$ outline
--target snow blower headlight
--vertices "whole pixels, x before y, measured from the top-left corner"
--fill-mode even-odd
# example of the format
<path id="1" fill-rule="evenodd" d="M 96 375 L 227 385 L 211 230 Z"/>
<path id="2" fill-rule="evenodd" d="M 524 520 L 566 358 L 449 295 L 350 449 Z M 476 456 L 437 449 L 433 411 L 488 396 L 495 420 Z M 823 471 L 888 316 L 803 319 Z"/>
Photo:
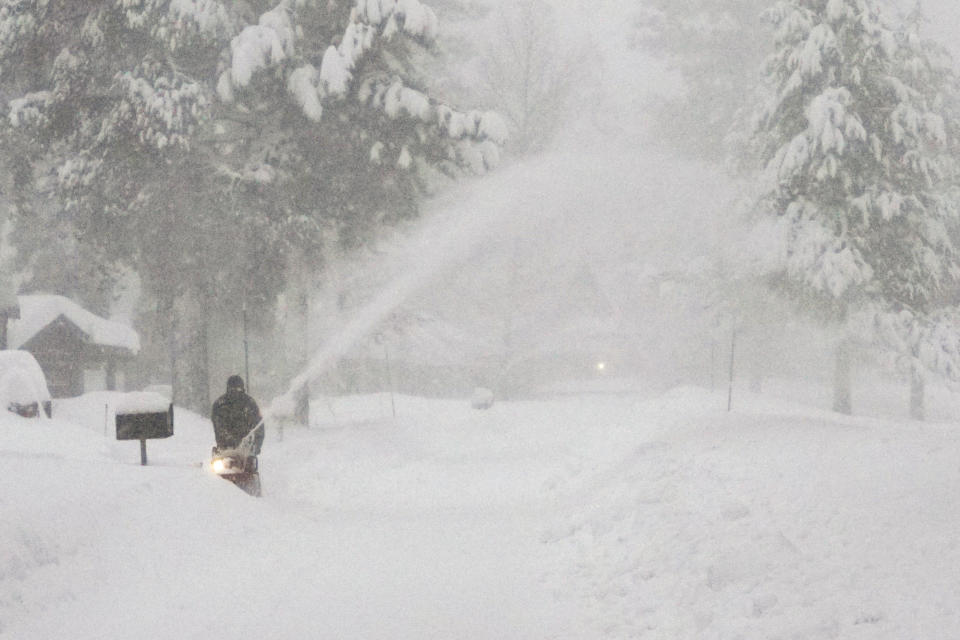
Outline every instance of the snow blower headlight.
<path id="1" fill-rule="evenodd" d="M 214 459 L 211 464 L 211 467 L 214 473 L 222 473 L 227 470 L 227 465 L 223 459 Z"/>

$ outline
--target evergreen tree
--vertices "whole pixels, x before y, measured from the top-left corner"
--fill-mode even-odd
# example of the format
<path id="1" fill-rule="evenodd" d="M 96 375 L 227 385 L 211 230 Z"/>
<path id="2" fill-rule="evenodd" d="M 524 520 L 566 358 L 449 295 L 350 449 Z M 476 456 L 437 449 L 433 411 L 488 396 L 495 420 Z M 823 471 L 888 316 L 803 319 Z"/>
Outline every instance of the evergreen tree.
<path id="1" fill-rule="evenodd" d="M 193 407 L 205 406 L 206 367 L 200 344 L 213 311 L 237 317 L 241 305 L 266 319 L 293 259 L 315 262 L 329 236 L 348 246 L 360 245 L 380 224 L 416 214 L 418 200 L 440 172 L 484 171 L 496 163 L 506 130 L 495 114 L 461 111 L 429 99 L 415 60 L 437 34 L 434 12 L 418 1 L 208 0 L 126 0 L 119 2 L 48 0 L 4 0 L 0 5 L 0 86 L 9 106 L 2 142 L 14 176 L 18 248 L 38 273 L 49 270 L 53 260 L 41 260 L 42 248 L 54 257 L 59 246 L 46 230 L 61 229 L 65 242 L 79 244 L 88 267 L 103 270 L 108 291 L 112 275 L 128 264 L 139 274 L 157 326 L 147 333 L 168 344 L 171 368 L 194 372 L 198 380 L 175 383 Z"/>
<path id="2" fill-rule="evenodd" d="M 723 159 L 726 154 L 726 136 L 737 121 L 737 113 L 743 102 L 743 91 L 753 84 L 753 77 L 762 66 L 767 30 L 761 15 L 767 3 L 756 0 L 653 0 L 643 3 L 633 18 L 632 43 L 666 64 L 682 81 L 681 95 L 656 97 L 649 107 L 651 136 L 658 141 L 667 140 L 678 149 L 697 158 Z"/>
<path id="3" fill-rule="evenodd" d="M 955 162 L 948 149 L 956 130 L 945 109 L 949 84 L 945 69 L 933 62 L 932 48 L 886 17 L 877 0 L 783 0 L 766 13 L 775 26 L 775 51 L 766 64 L 774 95 L 760 117 L 756 140 L 762 149 L 764 193 L 755 206 L 757 213 L 768 221 L 782 252 L 765 277 L 809 310 L 846 326 L 867 316 L 875 329 L 889 325 L 885 319 L 909 314 L 912 332 L 918 330 L 943 306 L 960 273 L 955 244 L 956 212 L 948 190 L 955 178 Z M 839 411 L 850 412 L 850 341 L 845 338 L 838 349 L 834 406 Z M 890 332 L 872 331 L 874 340 Z M 908 349 L 904 357 L 916 356 L 917 349 Z"/>

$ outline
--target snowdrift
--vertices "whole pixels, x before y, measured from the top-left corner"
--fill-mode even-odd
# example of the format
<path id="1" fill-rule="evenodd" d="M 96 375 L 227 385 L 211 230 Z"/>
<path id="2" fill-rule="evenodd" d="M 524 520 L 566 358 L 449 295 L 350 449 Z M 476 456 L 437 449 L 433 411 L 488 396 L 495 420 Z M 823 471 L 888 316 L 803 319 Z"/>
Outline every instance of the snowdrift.
<path id="1" fill-rule="evenodd" d="M 150 466 L 140 468 L 135 448 L 103 434 L 113 395 L 96 393 L 54 408 L 57 419 L 42 422 L 5 414 L 0 422 L 0 637 L 35 640 L 51 638 L 208 638 L 214 626 L 220 635 L 378 639 L 817 638 L 960 638 L 958 514 L 954 506 L 960 483 L 960 437 L 953 423 L 926 424 L 838 415 L 769 397 L 739 395 L 734 413 L 725 412 L 726 395 L 684 387 L 653 398 L 619 389 L 615 396 L 598 393 L 525 403 L 498 402 L 485 411 L 473 410 L 469 402 L 397 397 L 395 421 L 386 395 L 338 398 L 316 404 L 313 428 L 269 432 L 261 460 L 265 497 L 255 500 L 208 472 L 203 464 L 213 436 L 209 422 L 178 408 L 177 435 L 156 443 Z"/>

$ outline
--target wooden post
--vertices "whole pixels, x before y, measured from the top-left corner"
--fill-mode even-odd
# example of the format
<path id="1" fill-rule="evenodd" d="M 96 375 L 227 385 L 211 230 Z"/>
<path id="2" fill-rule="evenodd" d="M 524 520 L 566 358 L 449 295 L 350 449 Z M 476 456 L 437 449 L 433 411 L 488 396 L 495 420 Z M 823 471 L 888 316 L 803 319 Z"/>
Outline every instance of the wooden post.
<path id="1" fill-rule="evenodd" d="M 734 372 L 736 339 L 737 333 L 735 327 L 732 332 L 730 358 L 729 373 L 728 404 L 727 408 L 728 412 L 732 410 L 732 398 L 733 392 Z"/>
<path id="2" fill-rule="evenodd" d="M 716 364 L 716 358 L 717 344 L 716 339 L 711 339 L 710 356 L 710 388 L 711 392 L 715 390 Z"/>
<path id="3" fill-rule="evenodd" d="M 141 439 L 140 442 L 141 462 L 141 466 L 147 465 L 146 439 Z"/>
<path id="4" fill-rule="evenodd" d="M 246 391 L 249 395 L 251 392 L 252 386 L 250 378 L 249 363 L 249 350 L 248 333 L 247 310 L 246 300 L 244 300 L 242 306 L 242 326 L 243 338 L 244 360 L 244 364 Z"/>
<path id="5" fill-rule="evenodd" d="M 852 349 L 849 341 L 845 337 L 838 345 L 835 358 L 833 411 L 848 415 L 852 414 L 852 381 Z"/>
<path id="6" fill-rule="evenodd" d="M 106 389 L 109 391 L 115 391 L 117 386 L 116 379 L 116 369 L 117 371 L 116 360 L 112 357 L 108 357 L 106 364 L 106 370 L 105 374 L 106 380 Z"/>
<path id="7" fill-rule="evenodd" d="M 390 364 L 389 354 L 386 342 L 384 339 L 383 344 L 385 356 L 387 379 L 391 402 L 392 416 L 395 421 L 396 418 L 396 412 L 394 396 L 393 382 Z"/>
<path id="8" fill-rule="evenodd" d="M 924 405 L 925 393 L 925 381 L 922 372 L 916 364 L 911 367 L 910 378 L 910 415 L 911 419 L 921 421 L 925 420 L 925 409 Z"/>

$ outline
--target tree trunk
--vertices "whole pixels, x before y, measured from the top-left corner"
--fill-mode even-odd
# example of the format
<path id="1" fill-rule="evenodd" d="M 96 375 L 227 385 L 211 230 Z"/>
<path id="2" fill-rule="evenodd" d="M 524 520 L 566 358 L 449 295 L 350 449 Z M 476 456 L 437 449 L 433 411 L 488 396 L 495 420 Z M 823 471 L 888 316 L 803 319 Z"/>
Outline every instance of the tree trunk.
<path id="1" fill-rule="evenodd" d="M 169 368 L 170 373 L 171 403 L 178 404 L 180 399 L 179 388 L 179 382 L 177 372 L 177 365 L 178 361 L 177 354 L 178 350 L 177 343 L 177 330 L 176 307 L 175 298 L 171 297 L 168 302 L 166 322 L 164 326 L 166 332 Z"/>
<path id="2" fill-rule="evenodd" d="M 201 404 L 199 407 L 201 415 L 204 415 L 205 411 L 209 409 L 213 400 L 210 391 L 210 356 L 209 339 L 210 315 L 201 310 L 199 314 L 198 341 L 197 340 L 199 352 L 198 357 L 198 363 L 200 370 L 197 379 L 198 386 L 197 393 L 198 400 Z"/>
<path id="3" fill-rule="evenodd" d="M 852 373 L 852 355 L 849 343 L 845 339 L 837 347 L 835 367 L 834 384 L 833 410 L 839 413 L 850 415 L 852 411 L 851 377 Z"/>
<path id="4" fill-rule="evenodd" d="M 200 291 L 192 290 L 185 293 L 180 300 L 177 331 L 174 332 L 174 346 L 176 357 L 174 364 L 174 393 L 180 405 L 203 414 L 210 410 L 210 401 L 208 328 L 210 315 L 205 303 L 205 297 Z"/>
<path id="5" fill-rule="evenodd" d="M 925 419 L 925 382 L 922 373 L 915 367 L 911 368 L 910 383 L 910 417 L 915 420 L 922 421 Z"/>
<path id="6" fill-rule="evenodd" d="M 310 363 L 316 342 L 312 334 L 317 328 L 311 318 L 312 306 L 312 297 L 316 283 L 314 277 L 314 266 L 308 255 L 302 250 L 291 251 L 287 266 L 287 290 L 288 305 L 286 309 L 285 325 L 281 331 L 286 356 L 284 360 L 286 380 L 291 380 L 306 370 Z M 309 426 L 310 418 L 310 394 L 312 385 L 309 381 L 295 393 L 295 420 L 304 426 Z"/>
<path id="7" fill-rule="evenodd" d="M 297 391 L 295 401 L 295 419 L 297 423 L 305 427 L 309 427 L 310 421 L 309 401 L 310 399 L 310 383 L 308 382 Z"/>
<path id="8" fill-rule="evenodd" d="M 117 364 L 115 359 L 112 357 L 107 360 L 105 375 L 106 389 L 109 391 L 113 391 L 117 390 Z"/>

